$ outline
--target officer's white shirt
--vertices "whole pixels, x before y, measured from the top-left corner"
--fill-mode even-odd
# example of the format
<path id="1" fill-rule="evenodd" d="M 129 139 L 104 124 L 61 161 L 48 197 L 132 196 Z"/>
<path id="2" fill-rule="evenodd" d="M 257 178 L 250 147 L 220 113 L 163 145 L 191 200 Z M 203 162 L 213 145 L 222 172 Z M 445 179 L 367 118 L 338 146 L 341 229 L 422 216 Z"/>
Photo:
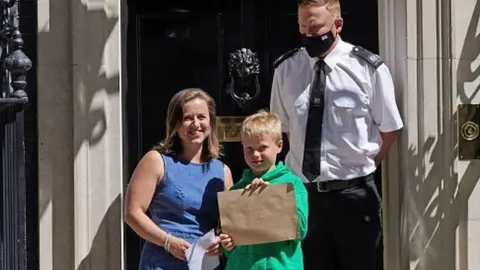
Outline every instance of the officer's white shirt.
<path id="1" fill-rule="evenodd" d="M 337 179 L 350 179 L 367 175 L 375 171 L 376 167 L 374 159 L 379 151 L 382 142 L 380 132 L 389 132 L 401 129 L 403 125 L 395 100 L 393 83 L 390 72 L 387 66 L 383 64 L 376 69 L 365 61 L 351 54 L 354 46 L 339 39 L 334 49 L 323 59 L 328 67 L 322 134 L 321 165 L 321 175 L 314 181 L 323 181 Z M 282 122 L 282 131 L 290 134 L 290 149 L 285 162 L 304 182 L 308 182 L 302 172 L 302 166 L 310 93 L 310 86 L 313 81 L 315 64 L 318 58 L 310 58 L 304 48 L 281 63 L 275 70 L 271 94 L 270 109 L 279 116 Z"/>

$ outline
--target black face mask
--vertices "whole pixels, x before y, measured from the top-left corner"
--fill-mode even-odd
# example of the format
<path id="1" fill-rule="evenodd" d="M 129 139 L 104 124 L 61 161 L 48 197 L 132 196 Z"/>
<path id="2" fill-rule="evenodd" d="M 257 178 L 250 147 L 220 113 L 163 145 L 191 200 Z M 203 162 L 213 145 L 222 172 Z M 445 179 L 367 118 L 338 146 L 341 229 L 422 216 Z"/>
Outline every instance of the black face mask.
<path id="1" fill-rule="evenodd" d="M 302 35 L 302 43 L 310 57 L 318 57 L 328 51 L 331 47 L 335 41 L 335 38 L 331 30 L 327 33 L 322 35 L 310 36 L 308 36 Z"/>

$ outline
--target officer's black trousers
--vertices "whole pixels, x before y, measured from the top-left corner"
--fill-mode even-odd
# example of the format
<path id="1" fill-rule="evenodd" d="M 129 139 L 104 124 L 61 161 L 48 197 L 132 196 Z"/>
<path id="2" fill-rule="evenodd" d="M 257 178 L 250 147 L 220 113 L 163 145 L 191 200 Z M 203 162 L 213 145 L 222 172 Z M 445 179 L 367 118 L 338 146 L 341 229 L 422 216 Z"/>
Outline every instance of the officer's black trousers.
<path id="1" fill-rule="evenodd" d="M 367 181 L 354 188 L 325 192 L 319 192 L 314 189 L 309 188 L 309 210 L 308 233 L 302 244 L 305 270 L 376 270 L 378 252 L 377 248 L 380 243 L 381 231 L 381 200 L 374 181 Z"/>

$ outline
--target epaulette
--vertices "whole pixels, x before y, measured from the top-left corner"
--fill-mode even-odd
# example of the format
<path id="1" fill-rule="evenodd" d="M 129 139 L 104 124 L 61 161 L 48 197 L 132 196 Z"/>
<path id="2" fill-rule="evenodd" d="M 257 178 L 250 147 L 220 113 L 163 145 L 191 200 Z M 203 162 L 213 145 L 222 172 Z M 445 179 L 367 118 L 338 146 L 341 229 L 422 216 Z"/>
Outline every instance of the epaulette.
<path id="1" fill-rule="evenodd" d="M 375 54 L 360 46 L 355 46 L 352 50 L 352 54 L 362 59 L 368 63 L 370 65 L 376 69 L 384 63 L 382 59 L 376 54 Z"/>
<path id="2" fill-rule="evenodd" d="M 274 69 L 278 67 L 282 62 L 296 54 L 301 48 L 302 47 L 297 47 L 280 56 L 278 59 L 273 62 L 273 65 Z"/>

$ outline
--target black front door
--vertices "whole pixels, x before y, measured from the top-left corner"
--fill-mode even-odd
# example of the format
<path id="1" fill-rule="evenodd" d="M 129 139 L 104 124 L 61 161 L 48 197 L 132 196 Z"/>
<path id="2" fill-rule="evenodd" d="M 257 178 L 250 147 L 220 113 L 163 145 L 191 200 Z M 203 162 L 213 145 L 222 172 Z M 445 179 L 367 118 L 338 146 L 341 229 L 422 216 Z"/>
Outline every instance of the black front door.
<path id="1" fill-rule="evenodd" d="M 268 109 L 273 71 L 272 62 L 282 54 L 299 45 L 299 38 L 297 22 L 297 1 L 248 0 L 172 1 L 128 0 L 129 20 L 127 39 L 127 76 L 128 81 L 127 102 L 129 174 L 131 173 L 141 156 L 164 137 L 166 110 L 169 101 L 175 92 L 185 88 L 196 87 L 204 89 L 216 100 L 218 116 L 245 116 L 264 108 Z M 345 40 L 361 45 L 373 51 L 378 51 L 377 8 L 377 0 L 366 1 L 344 1 L 342 6 L 345 25 L 342 35 Z M 241 144 L 237 142 L 224 142 L 224 161 L 231 167 L 235 181 L 239 179 L 245 166 L 243 159 Z M 141 241 L 128 229 L 126 245 L 127 269 L 136 269 Z M 238 76 L 237 69 L 233 68 L 229 59 L 254 56 L 257 65 L 252 65 L 243 80 Z M 234 88 L 230 74 L 233 74 Z"/>

